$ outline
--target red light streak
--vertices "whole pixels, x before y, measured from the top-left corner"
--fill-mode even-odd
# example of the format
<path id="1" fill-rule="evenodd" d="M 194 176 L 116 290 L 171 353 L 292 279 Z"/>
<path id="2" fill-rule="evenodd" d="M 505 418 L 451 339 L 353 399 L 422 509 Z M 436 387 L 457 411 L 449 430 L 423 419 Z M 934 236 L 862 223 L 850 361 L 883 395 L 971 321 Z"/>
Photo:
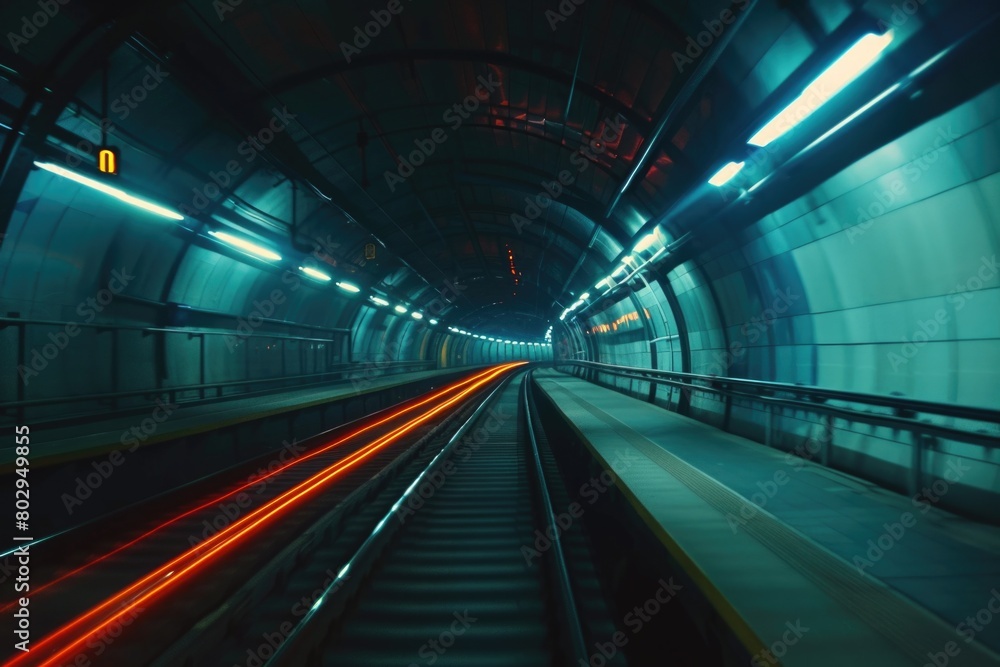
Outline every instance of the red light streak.
<path id="1" fill-rule="evenodd" d="M 96 617 L 103 616 L 88 630 L 71 639 L 69 643 L 39 664 L 43 667 L 55 666 L 75 652 L 81 652 L 81 647 L 93 636 L 124 613 L 143 603 L 149 603 L 154 596 L 178 585 L 203 565 L 221 555 L 296 504 L 318 491 L 342 473 L 355 467 L 407 433 L 417 428 L 500 375 L 527 362 L 518 362 L 502 365 L 473 377 L 471 386 L 426 412 L 362 448 L 264 504 L 259 508 L 213 535 L 196 547 L 187 551 L 63 626 L 38 642 L 32 649 L 37 653 Z M 31 655 L 25 653 L 8 662 L 9 666 L 24 664 Z M 125 605 L 115 607 L 131 596 Z M 208 552 L 198 553 L 210 545 Z"/>
<path id="2" fill-rule="evenodd" d="M 77 568 L 33 589 L 35 595 L 69 578 L 77 575 L 95 565 L 129 548 L 180 520 L 225 500 L 252 486 L 256 486 L 262 481 L 270 478 L 292 467 L 333 449 L 351 439 L 473 382 L 491 371 L 485 371 L 447 386 L 415 404 L 398 410 L 379 420 L 356 430 L 316 450 L 282 465 L 266 475 L 256 477 L 251 481 L 176 516 L 150 530 Z M 1 606 L 0 613 L 12 608 L 17 604 L 16 600 Z"/>

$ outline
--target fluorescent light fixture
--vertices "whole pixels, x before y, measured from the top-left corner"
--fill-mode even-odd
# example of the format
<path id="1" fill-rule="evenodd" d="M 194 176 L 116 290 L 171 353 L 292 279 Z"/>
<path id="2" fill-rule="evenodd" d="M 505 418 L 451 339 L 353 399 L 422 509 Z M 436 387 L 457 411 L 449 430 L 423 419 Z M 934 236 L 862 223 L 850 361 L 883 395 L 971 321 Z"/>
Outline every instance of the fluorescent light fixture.
<path id="1" fill-rule="evenodd" d="M 628 266 L 624 264 L 616 269 L 611 275 L 610 278 L 616 278 L 620 275 L 628 271 Z"/>
<path id="2" fill-rule="evenodd" d="M 894 36 L 891 30 L 881 35 L 870 33 L 860 39 L 811 83 L 805 89 L 799 96 L 749 139 L 748 143 L 753 146 L 764 147 L 785 134 L 810 116 L 822 105 L 837 94 L 870 67 L 891 42 Z"/>
<path id="3" fill-rule="evenodd" d="M 569 310 L 574 310 L 578 308 L 583 305 L 584 305 L 585 302 L 583 300 L 579 300 L 570 306 Z"/>
<path id="4" fill-rule="evenodd" d="M 567 310 L 563 312 L 560 317 L 559 316 L 560 321 L 564 321 L 569 312 L 568 310 Z"/>
<path id="5" fill-rule="evenodd" d="M 262 259 L 273 261 L 281 261 L 281 256 L 274 252 L 240 237 L 235 236 L 226 232 L 216 231 L 210 231 L 209 234 L 219 240 L 247 253 Z"/>
<path id="6" fill-rule="evenodd" d="M 388 306 L 389 302 L 382 298 L 375 296 L 369 296 L 369 300 L 378 305 L 383 306 Z"/>
<path id="7" fill-rule="evenodd" d="M 492 342 L 496 342 L 496 339 L 492 337 L 491 337 L 487 339 L 489 340 L 487 341 Z"/>
<path id="8" fill-rule="evenodd" d="M 440 322 L 436 319 L 433 319 L 433 318 L 429 320 L 429 324 L 434 325 L 440 324 L 438 323 Z"/>
<path id="9" fill-rule="evenodd" d="M 511 344 L 512 341 L 510 340 L 504 340 L 504 344 Z"/>
<path id="10" fill-rule="evenodd" d="M 590 296 L 591 296 L 589 292 L 585 292 L 584 294 L 580 295 L 579 300 L 584 301 L 590 298 Z"/>
<path id="11" fill-rule="evenodd" d="M 405 307 L 401 305 L 397 305 L 393 308 L 397 313 L 404 314 L 408 312 L 406 307 Z"/>
<path id="12" fill-rule="evenodd" d="M 339 288 L 347 292 L 354 293 L 358 293 L 361 291 L 359 287 L 348 282 L 340 281 L 336 282 L 336 284 Z"/>
<path id="13" fill-rule="evenodd" d="M 746 162 L 729 162 L 707 181 L 713 186 L 720 187 L 728 182 L 740 172 L 744 166 Z"/>
<path id="14" fill-rule="evenodd" d="M 328 275 L 322 272 L 317 270 L 310 267 L 302 267 L 298 267 L 300 271 L 308 276 L 320 281 L 324 282 L 328 282 L 333 279 Z"/>
<path id="15" fill-rule="evenodd" d="M 633 250 L 634 253 L 641 253 L 653 246 L 657 242 L 658 238 L 657 234 L 655 232 L 647 235 L 639 241 Z"/>
<path id="16" fill-rule="evenodd" d="M 417 320 L 421 320 L 424 317 L 422 313 L 414 311 L 414 312 L 410 313 L 413 318 Z"/>
<path id="17" fill-rule="evenodd" d="M 595 289 L 599 289 L 605 286 L 609 286 L 611 281 L 611 279 L 609 278 L 605 278 L 595 285 Z"/>
<path id="18" fill-rule="evenodd" d="M 178 213 L 143 199 L 133 196 L 122 190 L 72 171 L 55 164 L 35 161 L 34 165 L 40 168 L 90 188 L 109 195 L 121 201 L 155 214 L 174 220 L 183 220 L 184 216 Z"/>

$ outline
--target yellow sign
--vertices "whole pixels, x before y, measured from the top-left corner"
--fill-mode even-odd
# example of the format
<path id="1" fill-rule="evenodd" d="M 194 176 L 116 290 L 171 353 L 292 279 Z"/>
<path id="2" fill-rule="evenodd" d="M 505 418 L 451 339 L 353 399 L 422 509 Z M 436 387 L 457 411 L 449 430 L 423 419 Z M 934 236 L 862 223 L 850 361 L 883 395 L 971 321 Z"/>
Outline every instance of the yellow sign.
<path id="1" fill-rule="evenodd" d="M 119 158 L 118 151 L 112 148 L 102 148 L 99 152 L 98 166 L 100 171 L 107 174 L 118 175 Z"/>

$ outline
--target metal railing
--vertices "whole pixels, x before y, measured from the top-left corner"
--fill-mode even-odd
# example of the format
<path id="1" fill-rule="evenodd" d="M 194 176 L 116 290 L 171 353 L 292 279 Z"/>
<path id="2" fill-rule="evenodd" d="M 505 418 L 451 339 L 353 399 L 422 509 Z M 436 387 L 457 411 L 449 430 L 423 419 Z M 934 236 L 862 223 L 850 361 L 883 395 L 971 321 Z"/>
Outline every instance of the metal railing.
<path id="1" fill-rule="evenodd" d="M 668 386 L 683 392 L 707 394 L 721 397 L 731 403 L 735 398 L 764 405 L 769 420 L 765 427 L 769 439 L 772 429 L 770 423 L 776 409 L 785 408 L 820 415 L 826 433 L 832 433 L 834 419 L 909 432 L 912 438 L 912 450 L 908 488 L 916 494 L 921 484 L 924 451 L 934 447 L 937 437 L 992 448 L 1000 447 L 1000 411 L 976 407 L 947 404 L 895 396 L 823 388 L 812 386 L 622 366 L 586 361 L 559 361 L 555 366 L 581 369 L 594 382 L 602 374 Z M 828 466 L 832 444 L 832 436 L 820 441 L 819 462 Z M 968 427 L 941 424 L 926 420 L 930 416 L 948 419 L 975 422 Z M 877 412 L 866 408 L 886 408 L 889 412 Z M 987 432 L 986 425 L 992 425 L 994 433 Z M 654 392 L 648 400 L 656 400 Z"/>
<path id="2" fill-rule="evenodd" d="M 14 398 L 0 403 L 0 422 L 53 422 L 61 419 L 86 418 L 100 413 L 146 407 L 144 402 L 160 396 L 172 403 L 221 399 L 294 387 L 306 387 L 350 378 L 352 374 L 369 368 L 374 362 L 360 363 L 350 361 L 351 330 L 309 328 L 324 333 L 304 336 L 256 331 L 246 335 L 230 330 L 91 323 L 0 317 L 0 332 L 14 330 L 12 348 L 15 366 L 6 377 L 16 385 L 0 387 L 0 395 Z M 51 384 L 36 391 L 38 375 L 54 372 L 60 378 L 72 375 L 77 365 L 69 356 L 59 362 L 60 354 L 98 354 L 107 359 L 107 373 L 92 380 L 93 392 L 52 395 Z M 180 361 L 183 368 L 197 369 L 197 381 L 181 384 L 168 378 L 168 349 L 196 339 L 198 344 Z M 213 347 L 207 341 L 226 338 L 237 360 L 224 370 L 229 377 L 213 380 L 210 359 L 221 343 L 215 340 Z M 436 367 L 435 361 L 387 361 L 374 363 L 381 375 Z M 138 348 L 149 354 L 152 362 L 139 373 L 129 373 L 130 352 Z M 33 337 L 40 343 L 29 350 L 29 328 L 42 330 Z M 69 409 L 54 417 L 44 408 L 66 405 Z M 73 341 L 87 331 L 88 340 L 71 351 Z M 266 321 L 269 325 L 305 328 L 288 322 Z M 153 337 L 151 344 L 141 342 L 148 337 Z M 98 336 L 108 336 L 108 341 L 100 341 Z"/>
<path id="3" fill-rule="evenodd" d="M 591 660 L 586 648 L 581 624 L 560 535 L 560 531 L 546 481 L 540 453 L 533 423 L 532 373 L 530 370 L 522 384 L 522 399 L 526 424 L 526 430 L 534 463 L 533 467 L 538 487 L 539 498 L 546 525 L 552 529 L 552 546 L 547 560 L 551 577 L 559 597 L 559 613 L 558 624 L 561 629 L 561 642 L 564 646 L 566 661 L 568 665 L 588 664 Z"/>
<path id="4" fill-rule="evenodd" d="M 500 395 L 513 376 L 507 375 L 487 395 L 464 421 L 379 522 L 361 545 L 340 569 L 336 578 L 330 582 L 306 614 L 291 631 L 283 642 L 266 662 L 263 667 L 281 667 L 319 664 L 316 648 L 326 639 L 326 628 L 344 609 L 349 599 L 355 596 L 395 534 L 400 531 L 405 522 L 397 519 L 402 516 L 408 502 L 418 493 L 417 489 L 444 461 L 485 412 L 495 397 Z"/>

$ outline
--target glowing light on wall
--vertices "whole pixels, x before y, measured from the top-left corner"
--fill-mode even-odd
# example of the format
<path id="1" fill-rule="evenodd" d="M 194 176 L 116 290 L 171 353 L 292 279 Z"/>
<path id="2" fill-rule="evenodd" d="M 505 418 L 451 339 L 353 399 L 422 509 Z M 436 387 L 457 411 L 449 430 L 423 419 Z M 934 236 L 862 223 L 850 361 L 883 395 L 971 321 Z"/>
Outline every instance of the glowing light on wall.
<path id="1" fill-rule="evenodd" d="M 243 238 L 225 232 L 217 231 L 210 231 L 209 234 L 219 240 L 246 253 L 256 257 L 270 261 L 281 261 L 281 256 L 267 248 L 263 247 Z"/>
<path id="2" fill-rule="evenodd" d="M 809 117 L 824 104 L 835 96 L 871 66 L 892 41 L 893 35 L 891 30 L 881 35 L 870 33 L 860 39 L 812 82 L 805 89 L 800 95 L 750 138 L 748 142 L 752 146 L 764 147 L 779 138 Z"/>
<path id="3" fill-rule="evenodd" d="M 733 178 L 741 171 L 745 164 L 745 162 L 736 163 L 731 161 L 710 178 L 708 182 L 713 186 L 720 187 L 728 182 Z"/>
<path id="4" fill-rule="evenodd" d="M 114 187 L 51 163 L 41 162 L 34 162 L 35 166 L 95 190 L 111 196 L 123 202 L 155 214 L 174 220 L 183 220 L 184 216 L 176 212 L 130 194 L 118 188 Z"/>
<path id="5" fill-rule="evenodd" d="M 336 284 L 339 288 L 347 292 L 352 293 L 358 293 L 361 291 L 359 287 L 351 283 L 342 281 L 338 281 Z"/>
<path id="6" fill-rule="evenodd" d="M 310 267 L 301 267 L 300 265 L 299 270 L 306 275 L 322 282 L 328 282 L 332 280 L 330 276 L 322 272 L 317 270 Z"/>

